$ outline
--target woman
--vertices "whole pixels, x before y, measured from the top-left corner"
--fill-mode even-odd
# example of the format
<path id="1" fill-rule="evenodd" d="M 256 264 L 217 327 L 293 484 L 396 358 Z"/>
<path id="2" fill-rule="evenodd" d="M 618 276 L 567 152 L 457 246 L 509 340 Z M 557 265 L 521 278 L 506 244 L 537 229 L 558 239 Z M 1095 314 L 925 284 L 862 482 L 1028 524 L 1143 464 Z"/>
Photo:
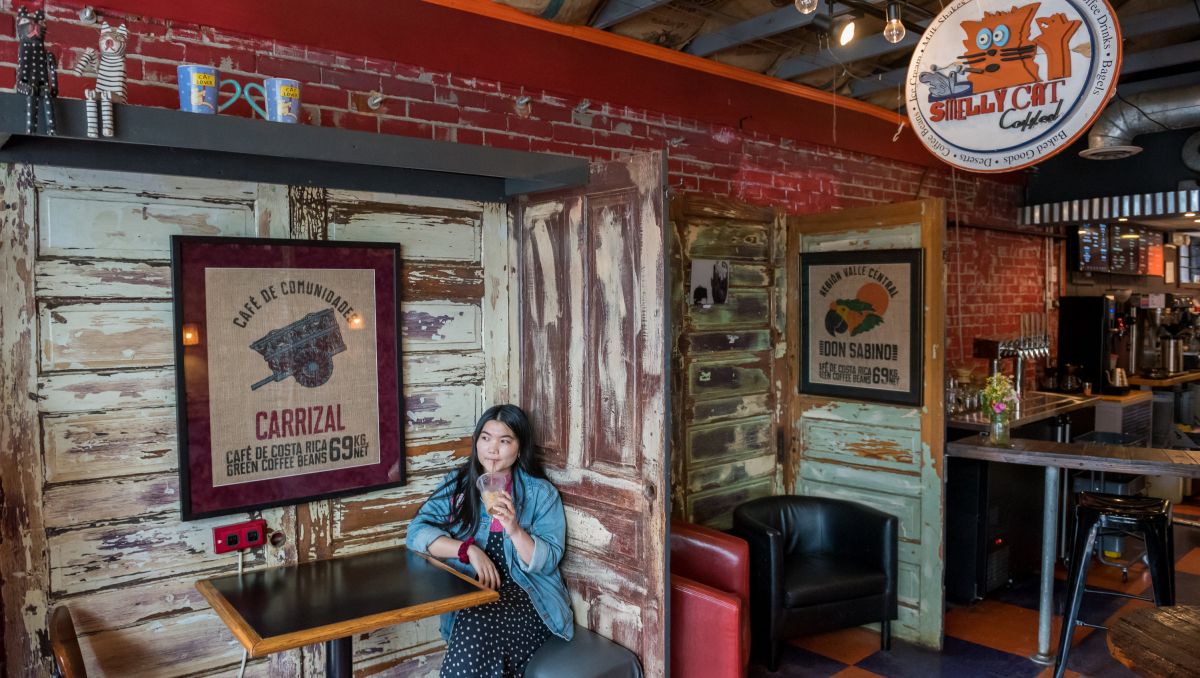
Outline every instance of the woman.
<path id="1" fill-rule="evenodd" d="M 570 641 L 574 629 L 569 599 L 558 568 L 565 545 L 565 515 L 559 494 L 546 478 L 533 450 L 531 425 L 524 411 L 513 405 L 498 405 L 484 411 L 474 432 L 472 456 L 459 468 L 446 476 L 409 526 L 406 542 L 408 548 L 448 560 L 449 564 L 501 593 L 497 602 L 443 615 L 440 632 L 449 645 L 441 670 L 441 677 L 520 677 L 533 653 L 553 634 Z M 475 482 L 484 471 L 508 476 L 507 489 L 495 502 L 489 515 Z"/>

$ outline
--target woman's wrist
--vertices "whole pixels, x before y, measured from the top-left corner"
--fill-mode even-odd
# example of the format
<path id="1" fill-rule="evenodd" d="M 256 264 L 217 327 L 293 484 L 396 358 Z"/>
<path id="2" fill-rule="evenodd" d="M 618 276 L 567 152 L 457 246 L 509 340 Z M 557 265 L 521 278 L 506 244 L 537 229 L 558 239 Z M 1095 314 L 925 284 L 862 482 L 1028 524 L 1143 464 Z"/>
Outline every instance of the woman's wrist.
<path id="1" fill-rule="evenodd" d="M 475 544 L 475 537 L 469 537 L 461 543 L 458 550 L 458 557 L 459 561 L 465 564 L 469 563 L 469 548 Z"/>

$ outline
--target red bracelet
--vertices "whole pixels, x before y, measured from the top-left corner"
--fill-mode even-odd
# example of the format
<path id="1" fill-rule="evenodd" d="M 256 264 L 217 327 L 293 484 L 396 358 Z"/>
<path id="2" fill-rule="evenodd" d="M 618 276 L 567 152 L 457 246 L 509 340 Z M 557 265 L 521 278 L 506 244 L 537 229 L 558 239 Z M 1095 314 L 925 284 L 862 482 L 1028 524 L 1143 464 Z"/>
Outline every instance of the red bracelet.
<path id="1" fill-rule="evenodd" d="M 458 552 L 458 558 L 460 562 L 469 564 L 468 551 L 469 547 L 475 543 L 475 537 L 469 537 L 461 543 Z"/>

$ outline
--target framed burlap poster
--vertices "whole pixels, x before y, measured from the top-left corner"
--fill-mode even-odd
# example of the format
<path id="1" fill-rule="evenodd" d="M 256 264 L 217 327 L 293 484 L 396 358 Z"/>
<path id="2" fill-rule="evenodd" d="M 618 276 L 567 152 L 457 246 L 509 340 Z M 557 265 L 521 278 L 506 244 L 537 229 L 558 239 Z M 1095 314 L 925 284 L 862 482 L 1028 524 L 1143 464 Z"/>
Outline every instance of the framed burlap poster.
<path id="1" fill-rule="evenodd" d="M 923 261 L 920 249 L 805 253 L 801 255 L 801 295 L 802 317 L 800 363 L 802 393 L 918 406 L 922 404 L 922 349 Z"/>
<path id="2" fill-rule="evenodd" d="M 405 482 L 400 362 L 399 247 L 387 244 L 174 236 L 172 240 L 181 504 L 184 520 L 246 511 L 399 485 Z"/>

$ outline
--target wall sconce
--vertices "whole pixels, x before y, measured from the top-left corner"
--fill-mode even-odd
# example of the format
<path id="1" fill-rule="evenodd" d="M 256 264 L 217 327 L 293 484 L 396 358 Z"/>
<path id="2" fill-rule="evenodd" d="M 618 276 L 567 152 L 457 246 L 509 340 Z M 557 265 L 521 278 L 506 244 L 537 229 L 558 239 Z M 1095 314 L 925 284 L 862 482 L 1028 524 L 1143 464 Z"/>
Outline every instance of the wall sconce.
<path id="1" fill-rule="evenodd" d="M 352 330 L 359 330 L 365 328 L 365 322 L 361 315 L 354 313 L 350 315 L 348 322 L 348 327 Z"/>
<path id="2" fill-rule="evenodd" d="M 585 98 L 576 105 L 574 111 L 581 114 L 586 112 L 590 107 L 592 102 L 588 99 Z"/>
<path id="3" fill-rule="evenodd" d="M 370 94 L 366 102 L 369 109 L 374 110 L 378 110 L 382 104 L 384 99 L 383 94 L 376 92 Z"/>
<path id="4" fill-rule="evenodd" d="M 198 325 L 193 323 L 184 323 L 181 328 L 182 338 L 182 344 L 185 346 L 195 346 L 200 344 L 200 335 Z"/>

